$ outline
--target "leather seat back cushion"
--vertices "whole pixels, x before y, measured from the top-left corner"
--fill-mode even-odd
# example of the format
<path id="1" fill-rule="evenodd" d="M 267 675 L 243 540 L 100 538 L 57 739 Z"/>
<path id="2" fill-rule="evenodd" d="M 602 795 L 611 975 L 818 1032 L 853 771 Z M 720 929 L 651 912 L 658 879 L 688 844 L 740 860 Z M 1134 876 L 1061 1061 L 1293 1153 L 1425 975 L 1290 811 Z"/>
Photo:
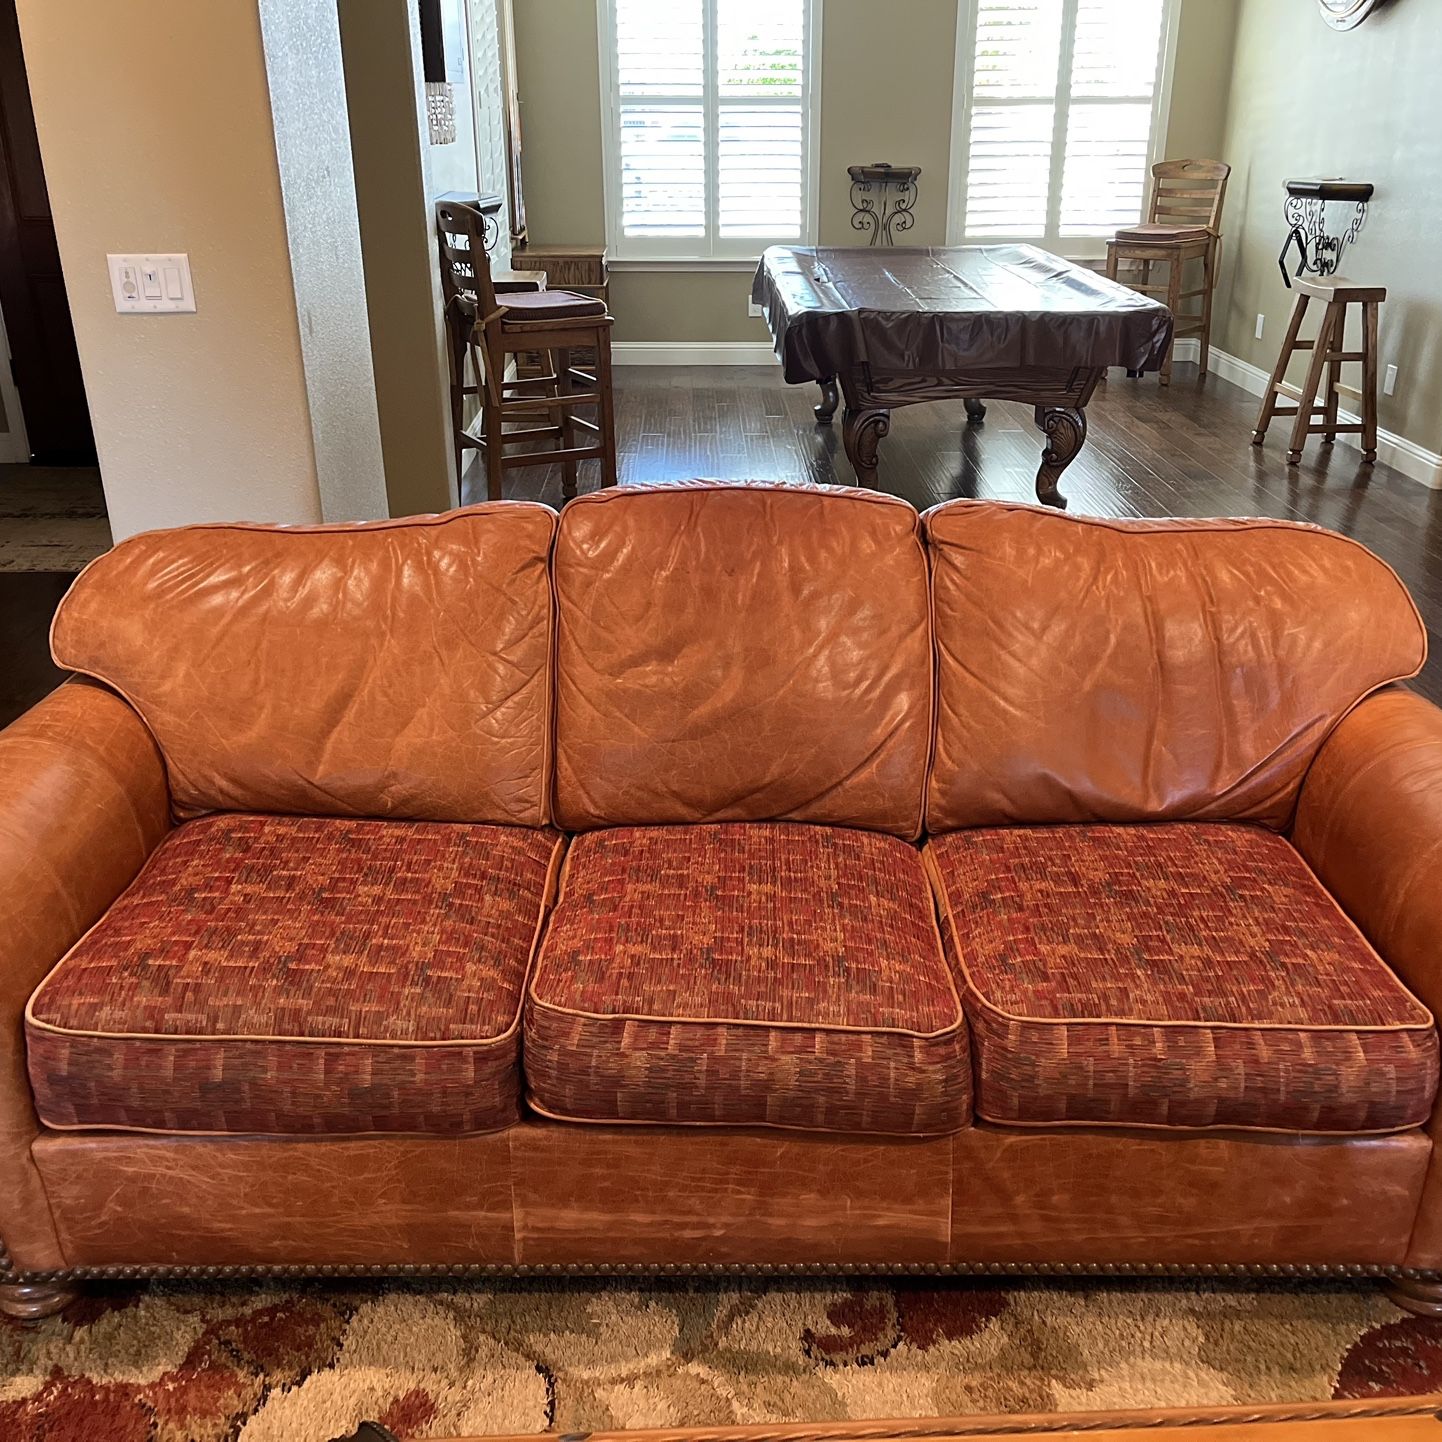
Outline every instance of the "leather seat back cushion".
<path id="1" fill-rule="evenodd" d="M 1185 824 L 993 828 L 952 834 L 927 843 L 926 858 L 944 913 L 949 948 L 960 973 L 976 1062 L 978 1118 L 1006 1125 L 1088 1124 L 1238 1128 L 1348 1134 L 1402 1130 L 1428 1121 L 1438 1088 L 1438 1036 L 1431 1014 L 1387 968 L 1285 839 L 1251 825 Z"/>
<path id="2" fill-rule="evenodd" d="M 165 758 L 178 815 L 220 810 L 397 817 L 537 826 L 548 820 L 551 597 L 547 564 L 556 516 L 546 506 L 506 501 L 439 515 L 348 527 L 201 526 L 134 536 L 90 564 L 60 604 L 51 635 L 56 663 L 94 677 L 126 696 L 150 728 Z"/>
<path id="3" fill-rule="evenodd" d="M 618 825 L 792 819 L 918 835 L 930 736 L 931 664 L 926 565 L 915 511 L 898 499 L 854 488 L 697 483 L 607 490 L 580 497 L 563 511 L 553 564 L 558 607 L 556 798 L 558 822 L 571 831 Z"/>
<path id="4" fill-rule="evenodd" d="M 452 1134 L 501 1128 L 517 1120 L 520 1094 L 520 1009 L 532 952 L 559 868 L 562 840 L 555 832 L 504 827 L 221 814 L 183 824 L 163 842 L 128 890 L 39 985 L 26 1012 L 27 1057 L 37 1112 L 45 1126 L 186 1132 L 339 1135 L 403 1132 Z"/>
<path id="5" fill-rule="evenodd" d="M 927 512 L 938 664 L 938 734 L 928 796 L 927 831 L 1016 823 L 1193 819 L 1252 820 L 1280 829 L 1290 822 L 1304 773 L 1328 732 L 1356 702 L 1380 686 L 1418 673 L 1426 654 L 1426 632 L 1405 587 L 1382 561 L 1348 538 L 1307 526 L 1266 520 L 1110 521 L 1072 517 L 1044 508 L 959 501 Z"/>
<path id="6" fill-rule="evenodd" d="M 942 952 L 924 872 L 915 849 L 896 838 L 848 829 L 789 824 L 702 825 L 601 830 L 576 839 L 526 1004 L 525 1047 L 528 1096 L 537 1111 L 572 1120 L 695 1125 L 759 1125 L 822 1131 L 923 1135 L 956 1131 L 970 1121 L 971 1066 L 960 999 Z"/>

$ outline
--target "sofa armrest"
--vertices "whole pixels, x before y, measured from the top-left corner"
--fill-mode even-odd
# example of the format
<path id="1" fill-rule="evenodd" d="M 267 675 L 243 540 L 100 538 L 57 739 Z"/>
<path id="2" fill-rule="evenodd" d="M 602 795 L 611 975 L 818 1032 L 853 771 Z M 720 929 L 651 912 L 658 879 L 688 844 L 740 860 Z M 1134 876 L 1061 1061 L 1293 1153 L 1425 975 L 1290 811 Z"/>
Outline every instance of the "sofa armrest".
<path id="1" fill-rule="evenodd" d="M 1294 831 L 1293 842 L 1325 886 L 1404 982 L 1437 1015 L 1442 1018 L 1442 710 L 1410 691 L 1390 688 L 1362 702 L 1340 723 L 1322 747 L 1302 786 Z"/>
<path id="2" fill-rule="evenodd" d="M 171 826 L 165 767 L 154 742 L 137 714 L 118 696 L 89 682 L 71 681 L 47 697 L 0 734 L 0 1052 L 0 1234 L 15 1270 L 41 1270 L 63 1266 L 46 1198 L 29 1150 L 38 1130 L 26 1068 L 22 1015 L 29 996 L 49 970 L 128 885 Z"/>

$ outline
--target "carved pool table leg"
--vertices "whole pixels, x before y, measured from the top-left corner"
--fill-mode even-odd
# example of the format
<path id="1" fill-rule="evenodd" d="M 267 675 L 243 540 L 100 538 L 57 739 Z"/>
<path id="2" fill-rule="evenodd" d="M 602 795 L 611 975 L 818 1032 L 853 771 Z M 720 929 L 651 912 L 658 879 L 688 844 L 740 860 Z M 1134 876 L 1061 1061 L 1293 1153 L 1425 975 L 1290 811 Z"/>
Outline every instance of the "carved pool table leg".
<path id="1" fill-rule="evenodd" d="M 1087 424 L 1084 410 L 1078 407 L 1055 407 L 1037 406 L 1036 422 L 1046 435 L 1047 443 L 1036 479 L 1036 494 L 1041 503 L 1066 509 L 1066 499 L 1059 493 L 1058 480 L 1080 451 L 1086 439 Z"/>
<path id="2" fill-rule="evenodd" d="M 879 442 L 888 434 L 890 411 L 877 408 L 854 408 L 848 405 L 843 414 L 843 443 L 847 456 L 853 467 L 859 485 L 873 487 L 876 483 Z"/>
<path id="3" fill-rule="evenodd" d="M 986 415 L 986 407 L 984 402 L 978 399 L 964 399 L 964 404 L 968 425 L 976 425 L 984 422 Z"/>
<path id="4" fill-rule="evenodd" d="M 839 404 L 838 383 L 834 376 L 817 381 L 822 397 L 821 403 L 812 409 L 818 423 L 831 424 Z"/>

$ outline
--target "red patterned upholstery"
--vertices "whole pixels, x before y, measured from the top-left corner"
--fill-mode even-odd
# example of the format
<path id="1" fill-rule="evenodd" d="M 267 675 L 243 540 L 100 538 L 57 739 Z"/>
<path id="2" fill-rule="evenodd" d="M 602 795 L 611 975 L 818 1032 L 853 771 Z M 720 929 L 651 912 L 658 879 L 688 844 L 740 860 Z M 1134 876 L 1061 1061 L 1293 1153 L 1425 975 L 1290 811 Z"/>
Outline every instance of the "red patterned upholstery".
<path id="1" fill-rule="evenodd" d="M 925 876 L 915 849 L 894 837 L 804 824 L 703 824 L 606 830 L 577 838 L 526 1005 L 525 1037 L 528 1096 L 546 1114 L 595 1121 L 764 1125 L 827 1131 L 926 1134 L 959 1130 L 970 1118 L 970 1062 L 960 1003 L 937 937 Z"/>
<path id="2" fill-rule="evenodd" d="M 505 1127 L 519 1114 L 519 1005 L 560 842 L 554 832 L 494 826 L 218 814 L 180 826 L 161 846 L 130 888 L 38 988 L 27 1009 L 28 1062 L 38 1113 L 46 1125 L 227 1133 L 469 1132 Z"/>
<path id="3" fill-rule="evenodd" d="M 1396 978 L 1332 901 L 1285 838 L 1245 825 L 1181 823 L 978 829 L 946 835 L 928 844 L 927 860 L 945 905 L 976 1057 L 978 1116 L 1004 1124 L 1084 1123 L 1276 1129 L 1326 1133 L 1380 1132 L 1420 1125 L 1429 1117 L 1438 1083 L 1438 1038 L 1431 1016 Z"/>

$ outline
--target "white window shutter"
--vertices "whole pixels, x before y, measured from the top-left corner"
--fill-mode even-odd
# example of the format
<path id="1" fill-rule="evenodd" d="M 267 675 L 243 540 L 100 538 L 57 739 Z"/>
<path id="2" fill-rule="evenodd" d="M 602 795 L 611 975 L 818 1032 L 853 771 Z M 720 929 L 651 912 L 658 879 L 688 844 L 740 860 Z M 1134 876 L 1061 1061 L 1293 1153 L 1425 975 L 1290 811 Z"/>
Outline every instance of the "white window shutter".
<path id="1" fill-rule="evenodd" d="M 1164 9 L 1163 0 L 1080 0 L 1074 34 L 1068 122 L 1059 226 L 1061 236 L 1107 236 L 1140 218 L 1147 198 L 1154 96 Z"/>
<path id="2" fill-rule="evenodd" d="M 1047 227 L 1052 178 L 1055 111 L 1065 0 L 978 0 L 974 57 L 965 231 L 971 237 L 1043 238 Z"/>
<path id="3" fill-rule="evenodd" d="M 717 127 L 717 225 L 720 236 L 799 240 L 803 228 L 805 24 L 805 0 L 717 0 L 716 30 L 718 110 Z"/>
<path id="4" fill-rule="evenodd" d="M 967 239 L 1029 239 L 1054 245 L 1067 238 L 1101 238 L 1142 217 L 1148 187 L 1155 93 L 1167 0 L 976 0 L 962 227 Z"/>
<path id="5" fill-rule="evenodd" d="M 808 131 L 807 56 L 808 0 L 612 0 L 618 176 L 616 187 L 619 238 L 684 254 L 715 254 L 719 245 L 745 248 L 749 241 L 801 240 L 805 229 Z"/>

